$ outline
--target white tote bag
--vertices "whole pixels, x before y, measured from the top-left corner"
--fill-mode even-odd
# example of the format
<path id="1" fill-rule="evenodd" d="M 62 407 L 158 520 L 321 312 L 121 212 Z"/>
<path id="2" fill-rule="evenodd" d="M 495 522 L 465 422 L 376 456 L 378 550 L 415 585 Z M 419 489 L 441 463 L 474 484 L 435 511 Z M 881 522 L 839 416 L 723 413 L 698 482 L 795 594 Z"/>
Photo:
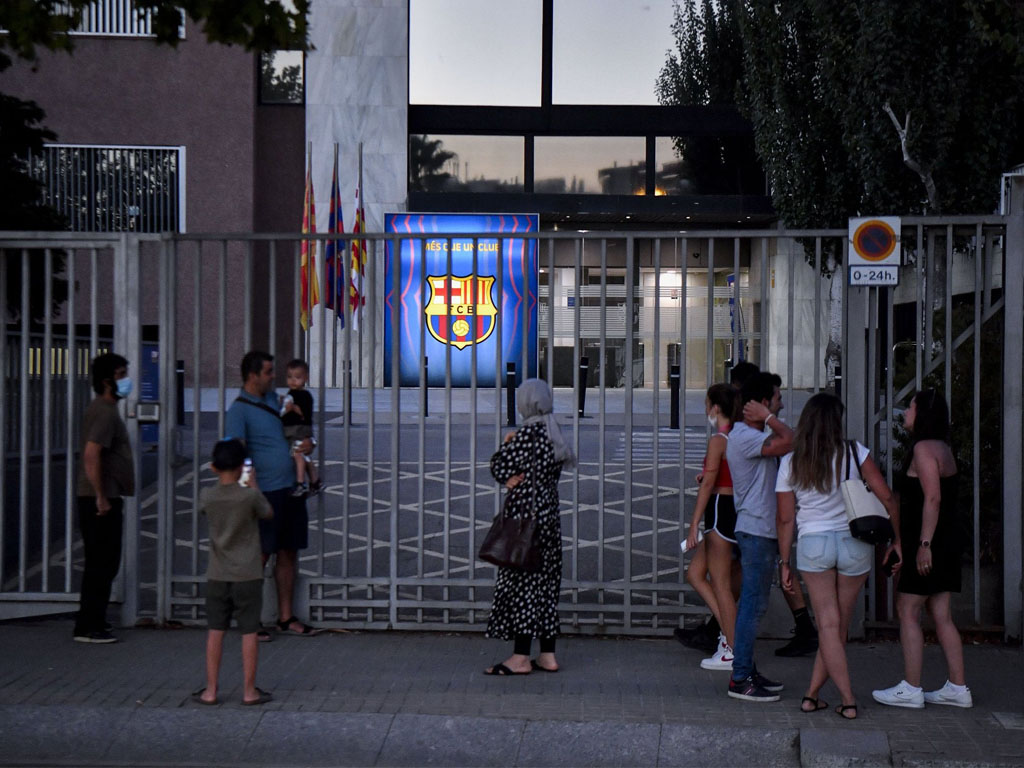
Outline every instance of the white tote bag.
<path id="1" fill-rule="evenodd" d="M 860 464 L 855 443 L 848 441 L 845 459 L 846 469 L 845 480 L 841 482 L 841 491 L 852 537 L 870 544 L 886 543 L 894 538 L 894 531 L 885 507 L 871 491 L 861 475 Z M 851 479 L 850 474 L 851 454 L 857 469 L 857 477 Z"/>

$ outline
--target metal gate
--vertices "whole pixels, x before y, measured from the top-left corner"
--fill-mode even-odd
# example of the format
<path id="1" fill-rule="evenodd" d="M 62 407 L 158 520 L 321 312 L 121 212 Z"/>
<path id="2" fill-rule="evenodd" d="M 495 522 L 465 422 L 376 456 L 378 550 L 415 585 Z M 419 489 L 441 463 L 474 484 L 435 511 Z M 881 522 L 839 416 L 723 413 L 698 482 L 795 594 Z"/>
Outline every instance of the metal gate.
<path id="1" fill-rule="evenodd" d="M 48 248 L 85 249 L 95 267 L 86 286 L 81 268 L 60 276 L 78 289 L 61 311 L 75 320 L 90 306 L 90 356 L 98 347 L 108 295 L 114 349 L 141 364 L 144 340 L 156 344 L 159 373 L 152 399 L 161 406 L 156 442 L 146 447 L 137 419 L 128 419 L 139 459 L 141 493 L 129 510 L 123 594 L 124 619 L 201 621 L 207 542 L 196 504 L 213 442 L 224 433 L 224 414 L 240 384 L 238 362 L 247 348 L 264 348 L 276 357 L 278 374 L 291 356 L 310 359 L 324 493 L 310 500 L 310 548 L 300 553 L 298 606 L 321 624 L 357 627 L 480 629 L 487 618 L 494 572 L 474 555 L 501 498 L 487 466 L 508 421 L 505 377 L 461 388 L 427 386 L 427 361 L 419 360 L 419 386 L 384 386 L 383 324 L 399 315 L 384 279 L 385 243 L 413 239 L 453 240 L 452 236 L 365 235 L 366 265 L 360 288 L 365 303 L 342 301 L 343 312 L 313 306 L 310 332 L 299 326 L 299 236 L 173 235 L 158 240 L 2 235 L 3 270 L 12 258 L 35 259 Z M 560 488 L 565 559 L 561 613 L 565 631 L 651 634 L 677 627 L 685 614 L 705 611 L 684 581 L 685 561 L 679 550 L 696 496 L 695 480 L 707 439 L 702 392 L 742 358 L 782 375 L 786 418 L 794 424 L 804 401 L 828 383 L 829 281 L 818 276 L 831 253 L 844 259 L 846 231 L 742 231 L 541 233 L 504 240 L 538 240 L 539 309 L 522 320 L 538 326 L 539 375 L 555 383 L 556 411 L 580 458 L 579 470 L 565 474 Z M 1009 218 L 904 219 L 901 285 L 898 289 L 845 289 L 839 360 L 850 435 L 865 440 L 891 475 L 898 466 L 898 441 L 893 439 L 899 413 L 918 386 L 937 381 L 949 398 L 971 444 L 955 446 L 966 471 L 972 543 L 960 609 L 973 624 L 1002 625 L 1009 636 L 1020 636 L 1021 325 L 1020 212 Z M 2 341 L 3 459 L 7 472 L 0 610 L 6 615 L 75 600 L 75 558 L 70 491 L 41 493 L 60 470 L 69 489 L 80 395 L 68 411 L 43 410 L 42 425 L 65 413 L 59 448 L 51 437 L 34 458 L 26 448 L 37 418 L 25 412 L 36 382 L 70 393 L 77 385 L 56 366 L 28 381 L 10 353 L 15 336 L 24 362 L 34 329 L 14 322 Z M 866 597 L 869 620 L 886 620 L 892 605 L 884 580 L 871 579 Z M 672 425 L 671 364 L 680 366 L 679 425 Z M 43 326 L 42 357 L 62 348 Z M 993 464 L 1001 478 L 997 489 L 985 488 Z M 39 519 L 50 533 L 41 537 L 30 528 Z M 329 275 L 321 258 L 317 261 L 322 287 Z M 114 268 L 107 285 L 103 259 Z M 474 241 L 494 234 L 458 235 Z M 1002 456 L 990 458 L 994 439 Z"/>

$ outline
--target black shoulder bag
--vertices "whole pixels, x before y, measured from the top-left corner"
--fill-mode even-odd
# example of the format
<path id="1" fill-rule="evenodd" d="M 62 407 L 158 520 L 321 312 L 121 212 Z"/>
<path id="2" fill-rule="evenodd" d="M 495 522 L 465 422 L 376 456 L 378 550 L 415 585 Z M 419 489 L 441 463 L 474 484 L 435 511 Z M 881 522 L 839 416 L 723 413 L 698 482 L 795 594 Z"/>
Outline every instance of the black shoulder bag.
<path id="1" fill-rule="evenodd" d="M 541 549 L 534 544 L 537 527 L 536 502 L 536 475 L 534 471 L 531 483 L 532 510 L 530 515 L 517 518 L 507 517 L 506 512 L 511 496 L 511 492 L 507 495 L 501 511 L 496 515 L 479 551 L 478 558 L 502 568 L 513 568 L 531 572 L 540 570 L 542 563 Z"/>

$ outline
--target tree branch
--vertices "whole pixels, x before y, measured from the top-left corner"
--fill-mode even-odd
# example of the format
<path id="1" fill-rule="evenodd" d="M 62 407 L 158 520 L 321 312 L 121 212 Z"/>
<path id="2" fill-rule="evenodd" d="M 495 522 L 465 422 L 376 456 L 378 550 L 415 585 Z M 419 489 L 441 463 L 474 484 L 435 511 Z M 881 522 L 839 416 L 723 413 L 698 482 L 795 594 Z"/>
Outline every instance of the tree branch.
<path id="1" fill-rule="evenodd" d="M 908 139 L 910 120 L 910 111 L 906 113 L 905 122 L 902 126 L 887 101 L 882 108 L 890 118 L 899 136 L 904 164 L 918 175 L 925 187 L 930 206 L 935 213 L 939 212 L 940 208 L 936 186 L 930 168 L 926 169 L 910 155 L 908 144 Z"/>

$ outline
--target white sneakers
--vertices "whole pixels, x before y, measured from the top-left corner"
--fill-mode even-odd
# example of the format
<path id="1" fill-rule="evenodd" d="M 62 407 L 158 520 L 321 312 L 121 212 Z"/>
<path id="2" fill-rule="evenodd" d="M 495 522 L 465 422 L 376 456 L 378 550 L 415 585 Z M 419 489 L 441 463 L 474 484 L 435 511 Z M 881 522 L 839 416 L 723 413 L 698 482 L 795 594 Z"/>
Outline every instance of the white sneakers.
<path id="1" fill-rule="evenodd" d="M 924 708 L 925 703 L 955 706 L 966 708 L 972 707 L 973 703 L 970 691 L 967 686 L 955 686 L 948 681 L 941 689 L 925 693 L 921 688 L 912 686 L 903 679 L 898 685 L 887 689 L 873 691 L 872 696 L 875 701 L 885 705 L 918 709 Z"/>
<path id="2" fill-rule="evenodd" d="M 703 659 L 700 664 L 701 668 L 711 670 L 732 670 L 733 662 L 733 652 L 731 648 L 727 643 L 724 635 L 720 633 L 718 647 L 714 655 L 709 658 Z"/>
<path id="3" fill-rule="evenodd" d="M 923 694 L 925 702 L 929 704 L 934 704 L 954 706 L 965 708 L 969 708 L 973 706 L 973 702 L 970 690 L 967 686 L 956 686 L 947 680 L 942 688 L 934 691 L 926 692 Z"/>

